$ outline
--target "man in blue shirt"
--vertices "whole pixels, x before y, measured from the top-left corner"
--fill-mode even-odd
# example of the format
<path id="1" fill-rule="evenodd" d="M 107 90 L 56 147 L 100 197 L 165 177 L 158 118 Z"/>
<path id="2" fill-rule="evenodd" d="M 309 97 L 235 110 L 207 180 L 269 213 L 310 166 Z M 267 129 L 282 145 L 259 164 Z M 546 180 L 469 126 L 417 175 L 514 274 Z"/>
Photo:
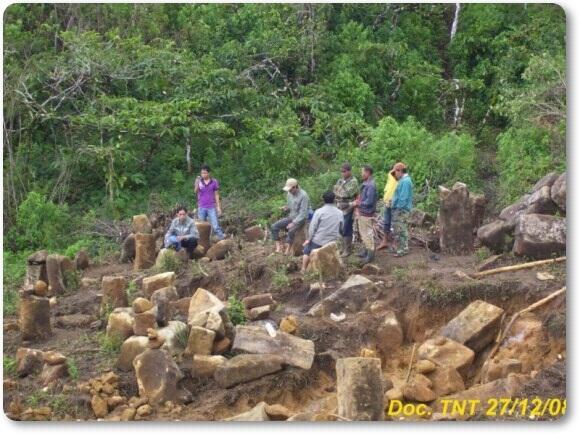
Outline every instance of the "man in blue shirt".
<path id="1" fill-rule="evenodd" d="M 377 191 L 373 175 L 373 168 L 368 165 L 364 165 L 361 173 L 363 181 L 359 197 L 351 204 L 357 207 L 356 212 L 357 216 L 356 219 L 359 233 L 363 243 L 365 250 L 359 254 L 363 259 L 363 264 L 370 263 L 375 258 L 374 225 L 377 199 Z"/>
<path id="2" fill-rule="evenodd" d="M 398 181 L 397 187 L 394 194 L 392 203 L 393 223 L 393 228 L 396 245 L 396 249 L 394 256 L 401 257 L 408 254 L 409 250 L 408 243 L 408 221 L 413 202 L 413 183 L 407 171 L 407 167 L 404 164 L 395 170 L 395 176 Z"/>

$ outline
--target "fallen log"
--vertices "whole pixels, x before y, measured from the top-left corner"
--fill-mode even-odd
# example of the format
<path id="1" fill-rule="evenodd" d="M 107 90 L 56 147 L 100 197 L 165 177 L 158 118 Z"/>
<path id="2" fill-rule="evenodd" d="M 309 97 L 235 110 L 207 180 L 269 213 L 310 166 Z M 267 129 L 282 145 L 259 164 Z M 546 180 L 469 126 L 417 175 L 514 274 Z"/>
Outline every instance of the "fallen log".
<path id="1" fill-rule="evenodd" d="M 488 270 L 471 274 L 470 277 L 477 279 L 486 276 L 501 273 L 520 270 L 533 268 L 539 266 L 567 261 L 565 256 L 559 258 L 544 260 L 535 261 L 511 266 L 507 266 Z"/>
<path id="2" fill-rule="evenodd" d="M 412 353 L 410 359 L 408 368 L 406 376 L 406 383 L 408 383 L 410 378 L 413 363 L 416 349 L 416 343 L 413 344 Z"/>

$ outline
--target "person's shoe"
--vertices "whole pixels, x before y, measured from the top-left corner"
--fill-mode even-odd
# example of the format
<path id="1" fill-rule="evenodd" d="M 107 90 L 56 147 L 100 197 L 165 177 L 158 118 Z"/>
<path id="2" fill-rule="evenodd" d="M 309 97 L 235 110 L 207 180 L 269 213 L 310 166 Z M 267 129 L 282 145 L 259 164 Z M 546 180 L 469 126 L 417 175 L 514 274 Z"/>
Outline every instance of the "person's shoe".
<path id="1" fill-rule="evenodd" d="M 365 249 L 362 250 L 357 253 L 357 256 L 361 258 L 365 258 L 367 255 L 367 250 Z"/>
<path id="2" fill-rule="evenodd" d="M 352 246 L 352 238 L 350 237 L 343 237 L 343 249 L 340 255 L 342 257 L 340 258 L 345 258 L 349 256 L 351 254 Z"/>
<path id="3" fill-rule="evenodd" d="M 362 264 L 364 265 L 370 263 L 374 260 L 375 255 L 375 251 L 373 250 L 366 250 L 366 255 L 363 260 Z"/>
<path id="4" fill-rule="evenodd" d="M 389 246 L 388 236 L 386 235 L 385 235 L 381 244 L 377 247 L 377 251 L 379 251 L 383 249 L 388 248 Z"/>
<path id="5" fill-rule="evenodd" d="M 397 257 L 402 257 L 408 255 L 409 251 L 398 251 L 392 256 Z"/>

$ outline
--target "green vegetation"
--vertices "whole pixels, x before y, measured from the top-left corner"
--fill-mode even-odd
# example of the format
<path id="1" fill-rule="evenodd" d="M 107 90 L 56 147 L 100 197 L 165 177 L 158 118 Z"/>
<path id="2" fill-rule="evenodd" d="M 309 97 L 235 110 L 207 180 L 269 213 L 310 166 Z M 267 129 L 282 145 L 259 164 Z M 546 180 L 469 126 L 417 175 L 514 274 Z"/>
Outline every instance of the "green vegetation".
<path id="1" fill-rule="evenodd" d="M 235 325 L 241 325 L 245 324 L 247 320 L 245 313 L 245 308 L 242 302 L 238 299 L 237 294 L 231 294 L 228 299 L 228 306 L 227 310 L 228 316 L 231 322 Z"/>
<path id="2" fill-rule="evenodd" d="M 488 248 L 484 246 L 480 248 L 475 251 L 475 256 L 477 261 L 480 262 L 484 261 L 492 255 L 492 253 L 489 248 Z"/>
<path id="3" fill-rule="evenodd" d="M 155 272 L 161 273 L 166 272 L 173 272 L 178 273 L 182 270 L 184 265 L 182 261 L 176 255 L 175 251 L 170 251 L 162 256 L 158 265 L 157 263 L 154 267 Z"/>
<path id="4" fill-rule="evenodd" d="M 71 380 L 76 381 L 79 379 L 79 371 L 78 366 L 75 359 L 72 357 L 68 357 L 67 360 L 67 367 L 69 375 L 71 379 Z"/>
<path id="5" fill-rule="evenodd" d="M 17 363 L 15 358 L 7 356 L 3 356 L 3 369 L 4 377 L 11 377 L 16 375 Z"/>
<path id="6" fill-rule="evenodd" d="M 277 217 L 284 197 L 280 189 L 286 177 L 297 177 L 318 207 L 321 193 L 338 178 L 338 165 L 347 158 L 356 166 L 369 162 L 375 167 L 378 186 L 382 190 L 386 171 L 397 159 L 407 162 L 416 186 L 416 205 L 432 212 L 437 206 L 436 185 L 464 181 L 474 190 L 483 189 L 481 176 L 497 177 L 498 204 L 505 205 L 520 195 L 549 170 L 565 170 L 566 96 L 565 59 L 565 13 L 555 4 L 461 4 L 455 36 L 449 35 L 456 4 L 381 4 L 12 4 L 4 14 L 4 271 L 10 285 L 21 285 L 17 262 L 27 253 L 41 248 L 71 256 L 85 248 L 94 262 L 105 261 L 118 253 L 122 233 L 113 223 L 149 209 L 153 204 L 167 209 L 178 202 L 192 205 L 191 184 L 202 162 L 208 163 L 221 183 L 226 215 L 232 209 L 238 218 L 265 222 Z"/>
<path id="7" fill-rule="evenodd" d="M 273 288 L 278 289 L 282 288 L 288 285 L 290 281 L 288 276 L 287 267 L 285 266 L 281 266 L 274 272 L 271 279 L 271 283 Z"/>
<path id="8" fill-rule="evenodd" d="M 98 332 L 98 339 L 100 346 L 102 354 L 108 357 L 117 357 L 124 339 L 115 333 L 108 335 L 104 331 Z"/>

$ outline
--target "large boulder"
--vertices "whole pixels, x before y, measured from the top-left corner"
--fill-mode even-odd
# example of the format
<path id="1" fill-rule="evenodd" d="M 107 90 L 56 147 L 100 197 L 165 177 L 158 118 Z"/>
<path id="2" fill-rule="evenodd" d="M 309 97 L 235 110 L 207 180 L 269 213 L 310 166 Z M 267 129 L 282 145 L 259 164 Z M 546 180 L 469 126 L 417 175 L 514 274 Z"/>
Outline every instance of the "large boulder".
<path id="1" fill-rule="evenodd" d="M 131 233 L 122 241 L 120 261 L 121 263 L 125 263 L 135 260 L 136 250 L 135 234 Z"/>
<path id="2" fill-rule="evenodd" d="M 264 232 L 262 228 L 258 225 L 256 225 L 245 229 L 244 232 L 245 237 L 247 242 L 254 242 L 264 238 Z"/>
<path id="3" fill-rule="evenodd" d="M 211 260 L 221 260 L 225 259 L 226 255 L 234 248 L 234 241 L 231 239 L 225 239 L 221 240 L 209 248 L 206 252 L 206 256 Z"/>
<path id="4" fill-rule="evenodd" d="M 174 264 L 178 264 L 182 261 L 179 257 L 179 255 L 174 249 L 166 248 L 162 248 L 159 252 L 156 259 L 155 263 L 155 267 L 162 270 L 164 264 L 169 261 Z M 181 249 L 180 253 L 186 253 L 187 251 Z M 188 259 L 187 255 L 185 259 Z"/>
<path id="5" fill-rule="evenodd" d="M 550 172 L 539 180 L 532 188 L 532 192 L 535 192 L 545 187 L 551 188 L 554 183 L 558 178 L 558 174 L 555 172 Z"/>
<path id="6" fill-rule="evenodd" d="M 385 314 L 377 330 L 376 337 L 376 343 L 377 347 L 386 358 L 390 356 L 399 349 L 403 341 L 403 330 L 394 312 L 389 310 Z"/>
<path id="7" fill-rule="evenodd" d="M 102 312 L 108 306 L 112 308 L 127 307 L 128 305 L 128 298 L 126 290 L 127 285 L 125 277 L 121 276 L 103 276 L 101 284 L 101 290 L 102 294 L 101 307 Z"/>
<path id="8" fill-rule="evenodd" d="M 522 369 L 522 362 L 519 360 L 514 358 L 504 359 L 495 358 L 487 361 L 482 368 L 482 382 L 487 383 L 498 379 L 505 378 L 511 373 L 521 373 Z"/>
<path id="9" fill-rule="evenodd" d="M 528 198 L 527 205 L 525 212 L 527 214 L 551 214 L 557 211 L 558 207 L 552 200 L 549 186 L 543 186 L 543 187 L 531 194 L 532 195 Z"/>
<path id="10" fill-rule="evenodd" d="M 308 315 L 315 316 L 329 315 L 332 313 L 337 313 L 343 310 L 347 310 L 353 312 L 359 311 L 363 304 L 376 297 L 379 291 L 372 281 L 361 275 L 351 275 L 348 279 L 340 288 L 316 304 L 308 311 Z"/>
<path id="11" fill-rule="evenodd" d="M 431 388 L 438 397 L 462 391 L 466 388 L 462 377 L 458 371 L 451 367 L 438 367 L 425 375 L 432 383 Z"/>
<path id="12" fill-rule="evenodd" d="M 214 342 L 216 334 L 214 331 L 198 326 L 192 326 L 190 330 L 187 346 L 183 354 L 187 356 L 196 355 L 210 355 L 212 352 Z"/>
<path id="13" fill-rule="evenodd" d="M 137 233 L 135 236 L 135 252 L 134 270 L 139 270 L 148 269 L 154 266 L 156 259 L 156 239 L 154 234 L 149 234 Z"/>
<path id="14" fill-rule="evenodd" d="M 74 260 L 74 264 L 76 269 L 79 270 L 83 270 L 87 269 L 90 265 L 90 261 L 88 253 L 84 250 L 81 250 L 76 253 Z"/>
<path id="15" fill-rule="evenodd" d="M 137 215 L 133 216 L 132 221 L 132 230 L 135 234 L 139 233 L 148 234 L 152 234 L 152 225 L 149 219 L 146 214 Z"/>
<path id="16" fill-rule="evenodd" d="M 314 358 L 314 343 L 310 340 L 306 340 L 280 331 L 276 331 L 275 336 L 271 336 L 263 326 L 251 326 L 237 325 L 235 331 L 235 336 L 232 348 L 233 351 L 261 354 L 273 354 L 278 355 L 283 358 L 284 363 L 308 370 L 311 368 Z"/>
<path id="17" fill-rule="evenodd" d="M 159 349 L 149 349 L 136 356 L 133 362 L 139 390 L 140 397 L 146 397 L 151 405 L 157 405 L 169 401 L 177 403 L 181 400 L 181 396 L 177 386 L 178 382 L 182 379 L 183 375 L 177 365 L 168 353 Z"/>
<path id="18" fill-rule="evenodd" d="M 307 268 L 307 272 L 315 273 L 318 276 L 322 277 L 322 279 L 334 279 L 339 277 L 343 267 L 338 248 L 336 242 L 331 242 L 318 249 L 313 250 L 310 255 L 310 261 Z"/>
<path id="19" fill-rule="evenodd" d="M 201 245 L 206 253 L 210 246 L 211 224 L 207 222 L 201 221 L 196 221 L 195 224 L 197 229 L 199 233 L 198 245 Z"/>
<path id="20" fill-rule="evenodd" d="M 566 212 L 566 171 L 556 179 L 551 187 L 551 198 L 558 206 L 563 212 Z"/>
<path id="21" fill-rule="evenodd" d="M 210 292 L 202 288 L 198 288 L 191 298 L 188 313 L 188 324 L 192 326 L 205 326 L 207 322 L 210 313 L 213 312 L 219 313 L 225 311 L 225 306 L 223 302 Z"/>
<path id="22" fill-rule="evenodd" d="M 438 219 L 440 230 L 440 245 L 443 252 L 454 254 L 465 254 L 473 251 L 473 218 L 469 192 L 467 187 L 464 183 L 456 182 L 451 190 L 439 185 L 439 193 L 440 203 Z"/>
<path id="23" fill-rule="evenodd" d="M 22 340 L 40 340 L 48 338 L 52 333 L 50 318 L 50 306 L 49 299 L 45 297 L 40 297 L 32 295 L 28 295 L 22 294 L 19 306 L 19 322 Z"/>
<path id="24" fill-rule="evenodd" d="M 133 335 L 134 321 L 134 313 L 132 308 L 124 307 L 114 309 L 112 313 L 109 316 L 106 329 L 106 335 L 109 337 L 116 336 L 124 340 Z"/>
<path id="25" fill-rule="evenodd" d="M 535 258 L 549 258 L 554 254 L 558 255 L 566 253 L 566 219 L 554 216 L 535 214 L 526 214 L 518 217 L 514 235 L 515 240 L 513 248 L 513 252 L 517 255 Z"/>
<path id="26" fill-rule="evenodd" d="M 122 371 L 131 371 L 133 368 L 133 361 L 136 356 L 148 349 L 148 344 L 149 340 L 147 336 L 131 336 L 122 343 L 121 347 L 116 365 L 117 368 Z"/>
<path id="27" fill-rule="evenodd" d="M 457 370 L 460 374 L 465 375 L 474 360 L 475 354 L 471 349 L 455 341 L 445 337 L 439 336 L 425 341 L 417 350 L 417 358 L 429 360 L 438 365 L 444 367 L 451 367 Z"/>
<path id="28" fill-rule="evenodd" d="M 43 364 L 43 353 L 41 350 L 28 348 L 19 348 L 16 353 L 15 357 L 17 365 L 17 373 L 19 377 L 24 377 L 29 375 L 35 373 L 39 372 L 42 368 Z"/>
<path id="29" fill-rule="evenodd" d="M 284 361 L 281 356 L 273 354 L 261 354 L 257 355 L 246 354 L 236 356 L 216 368 L 214 375 L 216 382 L 223 388 L 228 388 L 238 384 L 251 381 L 272 373 L 282 370 L 282 366 Z"/>
<path id="30" fill-rule="evenodd" d="M 496 220 L 480 227 L 477 232 L 477 236 L 483 245 L 487 247 L 494 252 L 499 253 L 511 250 L 514 242 L 513 233 L 515 226 L 515 222 L 511 222 L 500 220 Z"/>
<path id="31" fill-rule="evenodd" d="M 355 421 L 384 421 L 383 393 L 383 382 L 380 358 L 340 358 L 336 363 L 336 373 L 337 379 L 336 383 L 338 411 L 338 415 L 344 418 Z"/>
<path id="32" fill-rule="evenodd" d="M 213 378 L 215 372 L 217 368 L 225 364 L 228 360 L 224 356 L 218 355 L 201 355 L 197 354 L 193 355 L 193 359 L 191 371 L 192 376 L 200 378 Z"/>
<path id="33" fill-rule="evenodd" d="M 470 304 L 460 313 L 443 327 L 441 331 L 441 335 L 449 338 L 470 348 L 476 353 L 482 350 L 495 339 L 499 330 L 504 310 L 501 308 L 481 300 L 476 300 Z"/>
<path id="34" fill-rule="evenodd" d="M 155 291 L 163 288 L 175 286 L 176 275 L 175 272 L 165 272 L 148 277 L 143 279 L 142 287 L 143 293 L 145 298 L 151 298 L 151 297 Z"/>
<path id="35" fill-rule="evenodd" d="M 526 209 L 528 205 L 529 194 L 522 196 L 518 201 L 508 206 L 502 210 L 499 216 L 500 219 L 515 225 L 516 220 L 519 215 L 525 214 Z"/>
<path id="36" fill-rule="evenodd" d="M 147 331 L 150 329 L 155 329 L 157 325 L 156 321 L 157 317 L 157 309 L 158 308 L 154 307 L 149 310 L 142 313 L 135 313 L 134 318 L 134 324 L 133 329 L 134 335 L 141 336 L 145 336 L 149 333 Z"/>

